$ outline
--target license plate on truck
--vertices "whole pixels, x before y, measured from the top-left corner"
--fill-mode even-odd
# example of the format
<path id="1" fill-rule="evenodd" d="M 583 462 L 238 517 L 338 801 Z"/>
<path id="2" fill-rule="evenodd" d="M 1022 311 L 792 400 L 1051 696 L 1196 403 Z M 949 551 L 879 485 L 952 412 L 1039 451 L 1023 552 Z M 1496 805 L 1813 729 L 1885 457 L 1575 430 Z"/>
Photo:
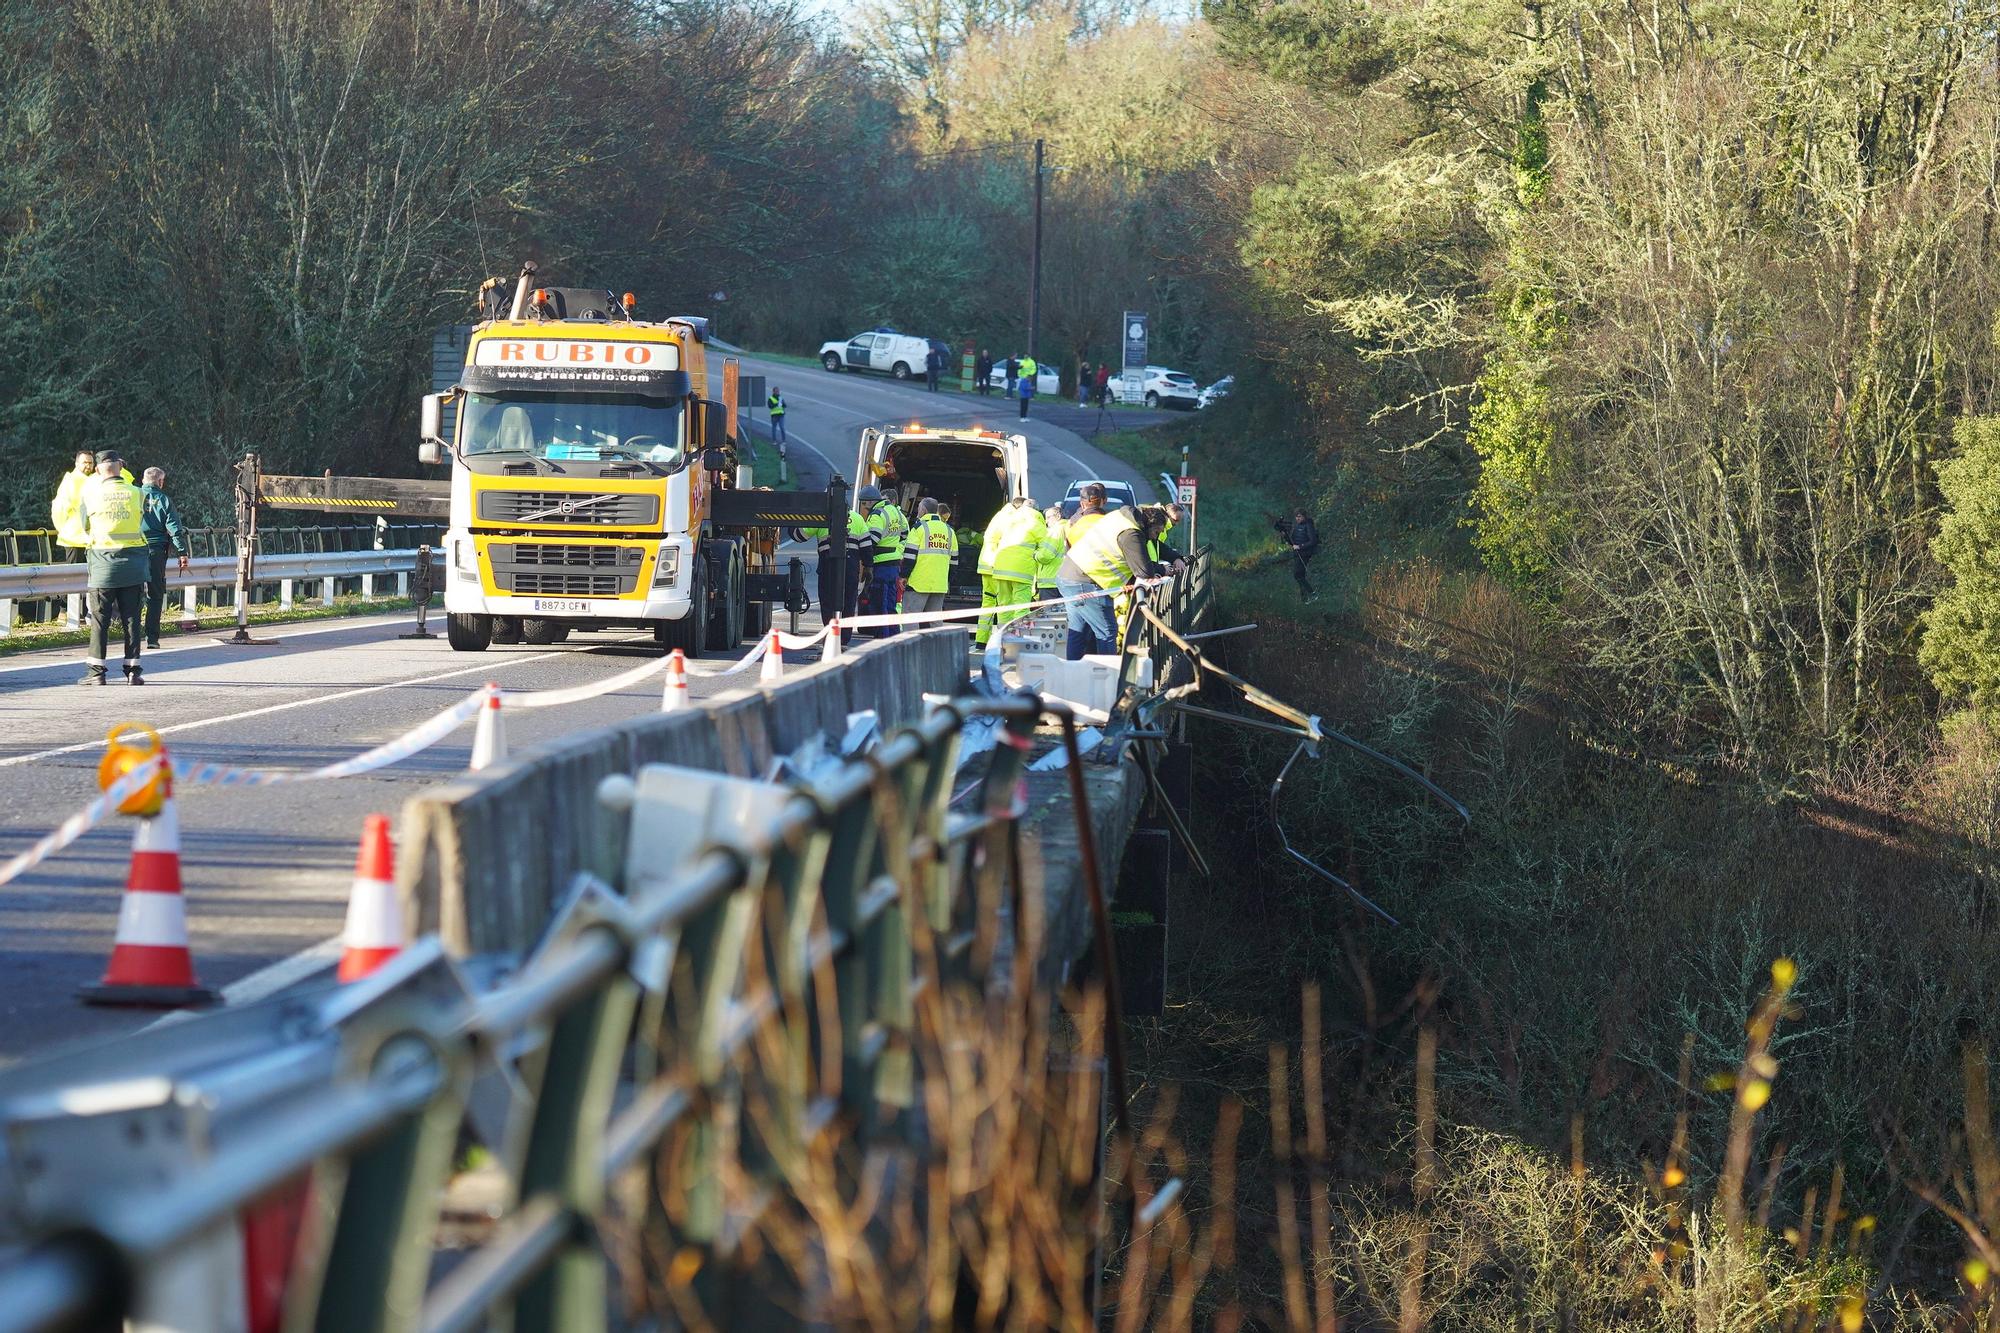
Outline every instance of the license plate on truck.
<path id="1" fill-rule="evenodd" d="M 580 599 L 538 599 L 533 600 L 533 610 L 538 613 L 568 613 L 581 614 L 587 611 L 587 601 Z"/>

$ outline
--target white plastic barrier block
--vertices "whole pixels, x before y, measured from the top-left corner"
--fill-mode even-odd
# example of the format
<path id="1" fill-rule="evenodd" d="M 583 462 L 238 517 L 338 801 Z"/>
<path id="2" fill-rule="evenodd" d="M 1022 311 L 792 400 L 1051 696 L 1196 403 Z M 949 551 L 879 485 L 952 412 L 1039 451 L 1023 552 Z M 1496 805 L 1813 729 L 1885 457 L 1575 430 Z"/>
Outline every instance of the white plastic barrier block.
<path id="1" fill-rule="evenodd" d="M 1023 652 L 1017 664 L 1022 686 L 1061 700 L 1085 712 L 1107 715 L 1116 700 L 1120 659 L 1117 654 L 1093 654 L 1072 662 L 1052 654 Z M 1153 684 L 1153 664 L 1149 658 L 1135 658 L 1134 682 L 1139 689 L 1150 689 Z"/>
<path id="2" fill-rule="evenodd" d="M 725 840 L 737 843 L 752 841 L 745 834 L 765 829 L 775 821 L 793 794 L 789 787 L 673 765 L 649 763 L 637 773 L 627 850 L 627 885 L 673 877 L 711 842 Z"/>

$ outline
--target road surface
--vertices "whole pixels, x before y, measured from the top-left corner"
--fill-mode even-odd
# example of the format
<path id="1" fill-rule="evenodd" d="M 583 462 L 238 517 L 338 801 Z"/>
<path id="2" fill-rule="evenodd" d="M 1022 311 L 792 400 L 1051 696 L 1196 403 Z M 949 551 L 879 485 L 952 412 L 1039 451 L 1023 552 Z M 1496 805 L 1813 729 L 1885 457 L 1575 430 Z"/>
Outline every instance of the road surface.
<path id="1" fill-rule="evenodd" d="M 92 799 L 105 731 L 136 718 L 159 728 L 178 757 L 268 768 L 308 768 L 348 757 L 401 734 L 492 679 L 510 690 L 553 689 L 613 676 L 655 656 L 650 636 L 615 633 L 576 636 L 564 647 L 497 646 L 480 655 L 453 653 L 443 640 L 402 641 L 408 616 L 376 616 L 260 630 L 273 646 L 237 649 L 191 635 L 147 656 L 147 687 L 79 688 L 81 650 L 67 649 L 0 659 L 0 861 L 15 854 Z M 202 982 L 245 998 L 286 983 L 332 958 L 324 946 L 341 927 L 363 815 L 396 810 L 407 797 L 464 771 L 473 732 L 467 728 L 410 761 L 357 778 L 246 789 L 183 787 L 178 796 L 191 939 Z M 98 980 L 109 955 L 133 825 L 121 817 L 0 891 L 0 1063 L 81 1039 L 124 1033 L 153 1019 L 147 1012 L 85 1008 L 72 998 L 75 988 Z M 931 415 L 934 425 L 968 420 L 964 401 L 869 377 L 808 371 L 746 359 L 746 370 L 769 374 L 785 388 L 797 486 L 824 487 L 830 458 L 847 475 L 861 427 L 925 420 L 923 409 L 952 403 L 957 416 Z M 655 680 L 569 707 L 509 712 L 506 723 L 512 749 L 658 709 L 661 683 Z M 1030 421 L 1030 468 L 1036 497 L 1054 500 L 1072 481 L 1093 475 L 1145 481 L 1064 429 Z M 723 662 L 696 663 L 690 691 L 698 700 L 747 681 L 713 675 Z"/>

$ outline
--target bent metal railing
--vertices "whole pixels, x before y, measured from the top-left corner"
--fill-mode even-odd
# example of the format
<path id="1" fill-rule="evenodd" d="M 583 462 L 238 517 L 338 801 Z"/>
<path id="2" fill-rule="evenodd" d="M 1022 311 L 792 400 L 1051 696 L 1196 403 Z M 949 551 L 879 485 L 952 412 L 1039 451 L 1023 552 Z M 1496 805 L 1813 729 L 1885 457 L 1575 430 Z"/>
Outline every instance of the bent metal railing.
<path id="1" fill-rule="evenodd" d="M 611 1251 L 636 1230 L 663 1260 L 655 1287 L 696 1295 L 717 1327 L 750 1326 L 728 1316 L 731 1283 L 760 1280 L 731 1266 L 746 1223 L 828 1135 L 850 1149 L 922 1122 L 911 1055 L 920 996 L 954 984 L 1029 996 L 1035 962 L 1017 938 L 1038 909 L 1020 897 L 1019 795 L 1029 738 L 1045 715 L 1062 719 L 1074 755 L 1074 725 L 1061 705 L 1018 696 L 948 704 L 818 784 L 795 788 L 764 827 L 739 830 L 666 877 L 631 872 L 617 885 L 580 871 L 572 904 L 535 955 L 483 992 L 428 940 L 367 980 L 290 1010 L 283 1047 L 227 1029 L 255 1024 L 252 1009 L 188 1019 L 109 1048 L 94 1086 L 80 1088 L 57 1067 L 40 1088 L 52 1117 L 118 1109 L 118 1101 L 198 1109 L 217 1130 L 205 1161 L 103 1175 L 69 1191 L 33 1173 L 26 1139 L 11 1136 L 0 1218 L 26 1246 L 0 1261 L 0 1331 L 96 1326 L 125 1317 L 168 1328 L 200 1325 L 166 1288 L 175 1258 L 272 1198 L 310 1197 L 285 1303 L 286 1327 L 347 1330 L 604 1329 L 611 1304 Z M 503 1107 L 512 1187 L 492 1233 L 439 1277 L 433 1247 L 462 1129 L 484 1104 Z M 165 1053 L 207 1037 L 225 1052 L 200 1094 L 150 1091 L 142 1041 Z M 998 729 L 983 775 L 954 796 L 961 730 L 980 715 Z M 613 1217 L 621 1184 L 647 1163 L 644 1218 Z M 1072 786 L 1096 913 L 1104 915 L 1078 776 Z M 0 1081 L 10 1119 L 37 1093 L 9 1075 Z M 631 807 L 633 784 L 611 778 L 599 795 L 612 810 Z M 136 1118 L 119 1142 L 145 1140 Z"/>

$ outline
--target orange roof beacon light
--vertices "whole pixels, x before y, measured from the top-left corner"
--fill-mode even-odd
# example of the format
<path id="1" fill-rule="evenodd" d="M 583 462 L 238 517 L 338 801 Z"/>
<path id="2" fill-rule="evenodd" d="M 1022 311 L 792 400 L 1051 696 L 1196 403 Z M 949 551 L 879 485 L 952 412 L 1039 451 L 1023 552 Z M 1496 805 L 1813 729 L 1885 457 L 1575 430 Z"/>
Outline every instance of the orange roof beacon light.
<path id="1" fill-rule="evenodd" d="M 623 293 L 621 304 L 628 315 L 635 311 L 636 307 L 636 295 L 630 291 Z"/>

